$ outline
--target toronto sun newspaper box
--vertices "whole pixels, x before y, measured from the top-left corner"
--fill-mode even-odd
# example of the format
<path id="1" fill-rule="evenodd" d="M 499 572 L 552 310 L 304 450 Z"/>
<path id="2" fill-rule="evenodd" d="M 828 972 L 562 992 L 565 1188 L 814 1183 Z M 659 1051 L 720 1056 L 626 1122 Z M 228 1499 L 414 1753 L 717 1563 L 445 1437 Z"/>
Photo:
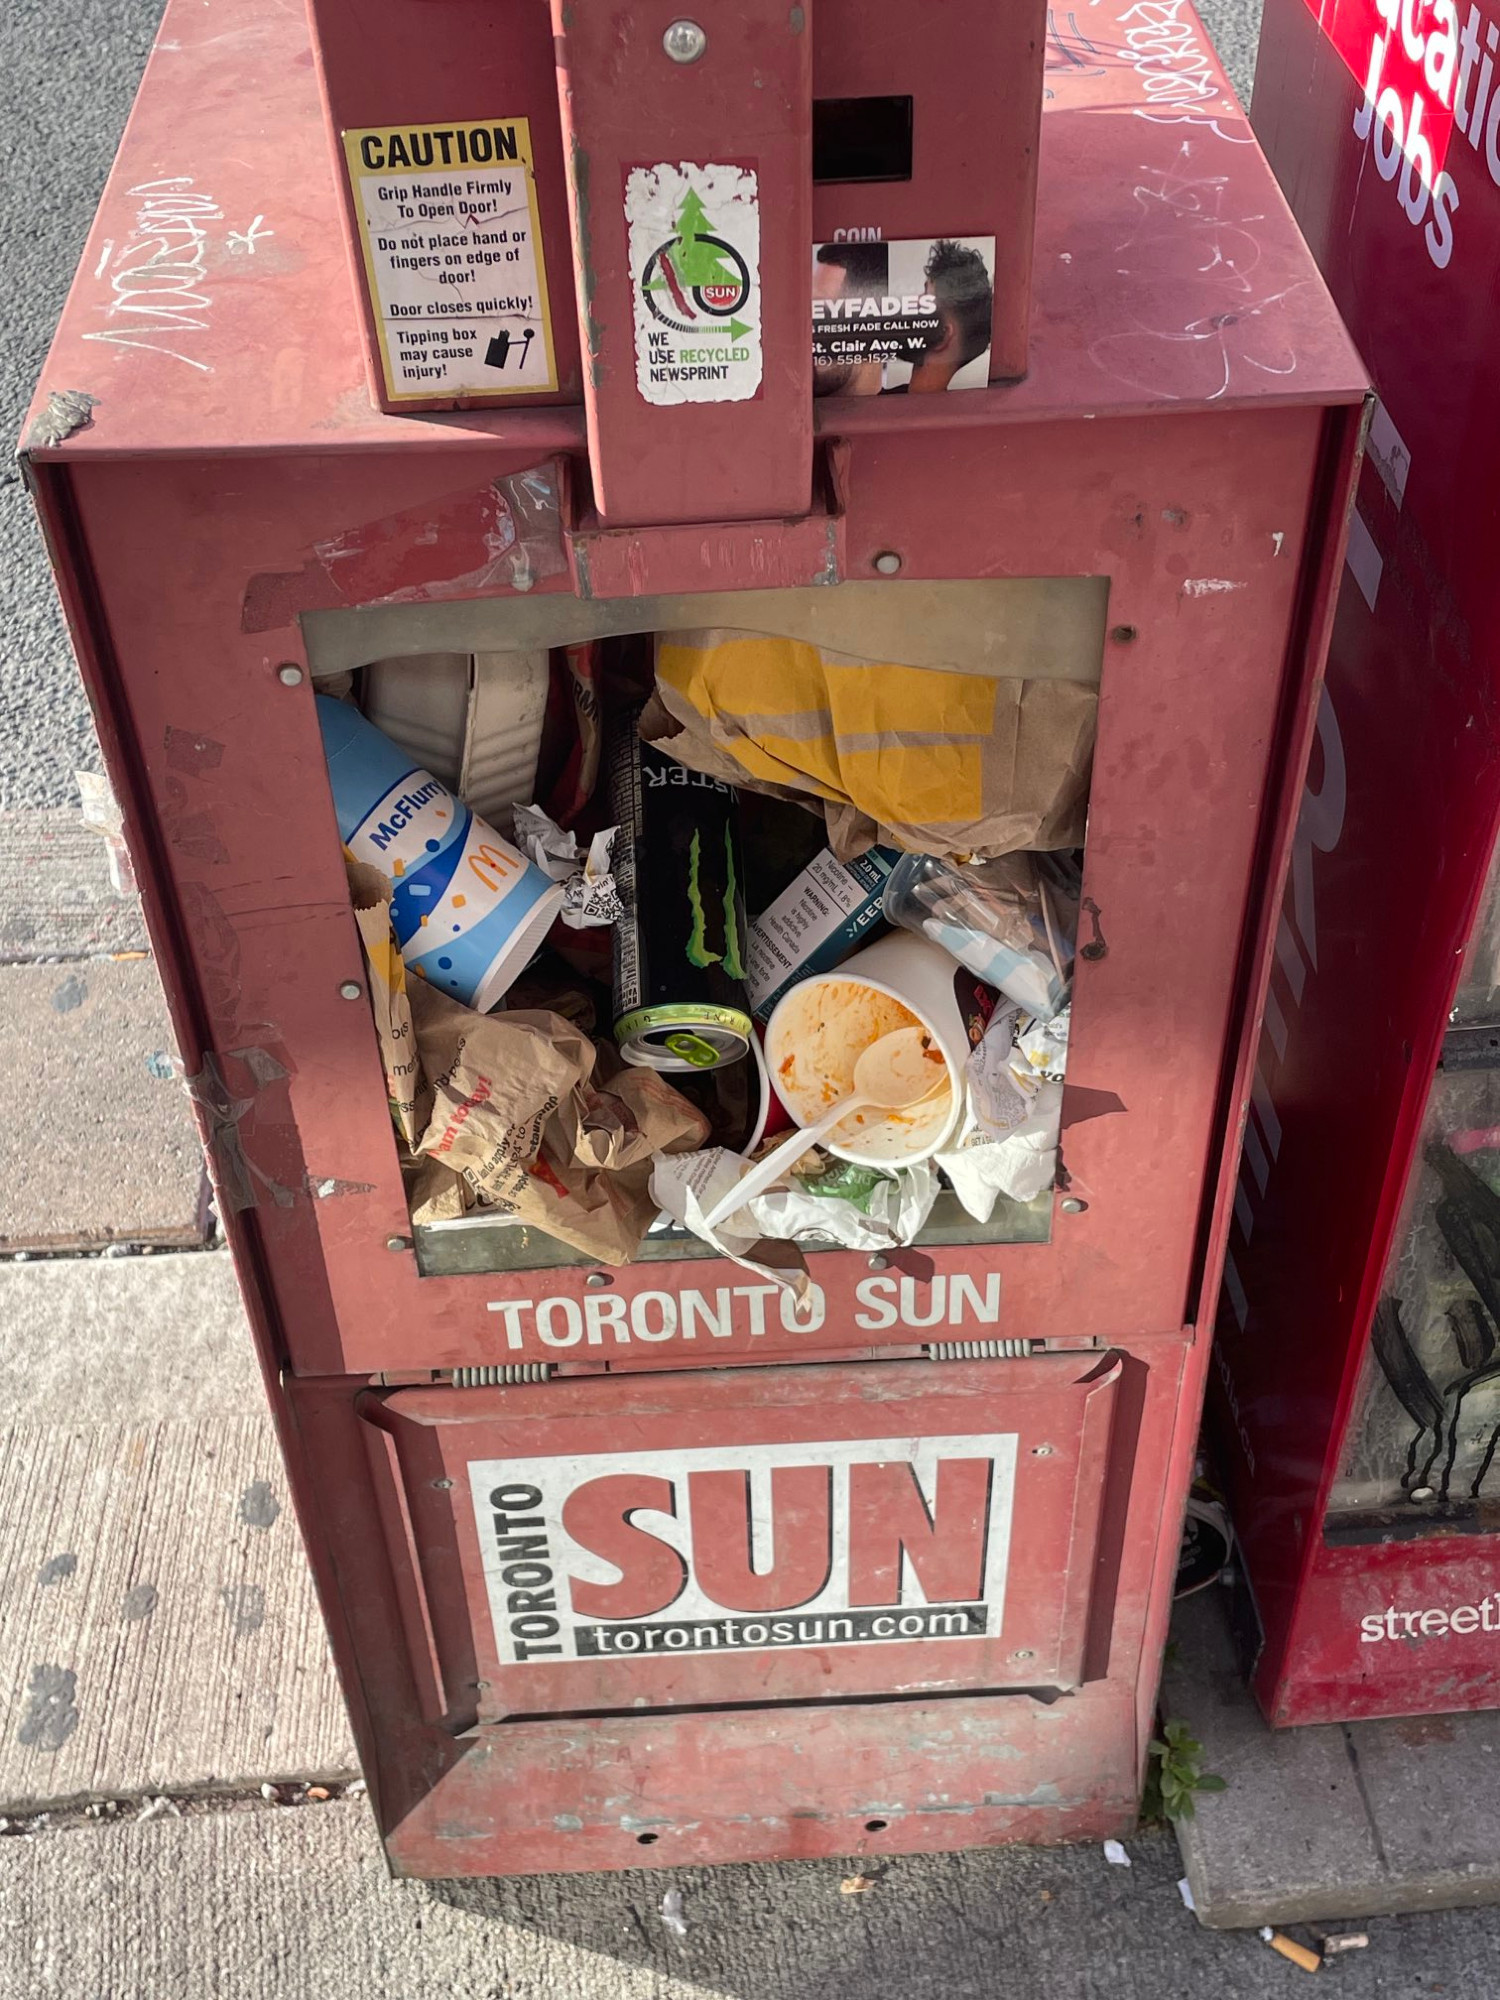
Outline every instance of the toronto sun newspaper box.
<path id="1" fill-rule="evenodd" d="M 172 0 L 40 386 L 25 455 L 100 730 L 383 1840 L 398 1872 L 439 1877 L 1101 1838 L 1133 1823 L 1151 1724 L 1263 993 L 1340 567 L 1364 398 L 1364 373 L 1189 7 L 1110 0 L 1084 15 L 844 4 L 753 1 L 619 34 L 601 9 L 505 7 L 506 61 L 478 64 L 493 5 L 315 6 L 314 36 L 280 0 Z M 763 952 L 889 968 L 861 989 L 916 1021 L 941 1083 L 875 1118 L 858 1204 L 799 1183 L 839 1228 L 775 1235 L 772 1195 L 706 1238 L 672 1163 L 740 1119 L 729 1181 L 820 1042 L 751 1020 L 747 926 Z M 963 869 L 978 855 L 1071 867 L 1076 925 L 1066 1052 L 1054 994 L 1030 1000 L 1036 1075 L 1052 1120 L 1030 1163 L 976 1199 L 972 1095 L 985 1081 L 998 989 L 901 924 L 870 943 L 869 900 L 906 852 Z M 673 713 L 624 737 L 619 792 L 598 727 L 638 692 Z M 481 1138 L 543 1078 L 549 1094 L 528 1148 Z M 816 836 L 778 881 L 772 823 Z M 1026 962 L 1044 984 L 1063 967 L 1055 935 Z M 803 915 L 776 901 L 809 868 Z"/>

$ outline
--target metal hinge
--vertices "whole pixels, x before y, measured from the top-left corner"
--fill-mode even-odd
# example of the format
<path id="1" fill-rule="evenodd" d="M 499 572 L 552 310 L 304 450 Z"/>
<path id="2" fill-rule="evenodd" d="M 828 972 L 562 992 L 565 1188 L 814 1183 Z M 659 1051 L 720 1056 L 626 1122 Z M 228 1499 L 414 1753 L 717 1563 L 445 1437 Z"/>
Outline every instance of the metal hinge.
<path id="1" fill-rule="evenodd" d="M 553 1373 L 552 1365 L 541 1360 L 454 1368 L 451 1372 L 451 1387 L 463 1389 L 547 1382 Z"/>
<path id="2" fill-rule="evenodd" d="M 926 1343 L 924 1351 L 928 1359 L 939 1361 L 992 1359 L 1018 1360 L 1053 1354 L 1100 1351 L 1108 1344 L 1099 1337 L 1059 1338 L 1008 1338 Z"/>
<path id="3" fill-rule="evenodd" d="M 993 1359 L 1027 1359 L 1041 1349 L 1042 1343 L 1026 1338 L 993 1338 L 993 1339 L 935 1342 L 925 1343 L 926 1358 L 937 1361 Z"/>

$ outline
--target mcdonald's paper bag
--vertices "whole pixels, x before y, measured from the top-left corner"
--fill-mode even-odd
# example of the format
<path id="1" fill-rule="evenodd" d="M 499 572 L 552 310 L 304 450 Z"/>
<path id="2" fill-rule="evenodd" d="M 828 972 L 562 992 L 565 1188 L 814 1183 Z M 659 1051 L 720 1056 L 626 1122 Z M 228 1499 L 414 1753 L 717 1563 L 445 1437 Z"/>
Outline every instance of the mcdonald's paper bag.
<path id="1" fill-rule="evenodd" d="M 432 1110 L 432 1096 L 421 1073 L 407 992 L 406 968 L 391 926 L 392 885 L 379 870 L 366 864 L 347 861 L 346 866 L 354 916 L 364 950 L 370 993 L 393 1125 L 406 1146 L 414 1148 Z"/>
<path id="2" fill-rule="evenodd" d="M 784 799 L 821 799 L 834 852 L 846 861 L 878 842 L 951 858 L 992 858 L 1024 848 L 1054 849 L 1082 845 L 1098 697 L 1092 684 L 1048 677 L 1020 678 L 854 657 L 794 639 L 730 630 L 696 630 L 660 635 L 656 653 L 656 700 L 646 708 L 641 733 L 689 768 Z"/>
<path id="3" fill-rule="evenodd" d="M 423 1067 L 433 1089 L 433 1110 L 416 1150 L 460 1174 L 481 1207 L 496 1209 L 608 1264 L 630 1261 L 658 1210 L 649 1192 L 653 1160 L 661 1153 L 696 1150 L 708 1135 L 708 1120 L 656 1072 L 627 1068 L 560 1015 L 543 1011 L 478 1015 L 420 982 L 411 987 L 413 1017 Z"/>

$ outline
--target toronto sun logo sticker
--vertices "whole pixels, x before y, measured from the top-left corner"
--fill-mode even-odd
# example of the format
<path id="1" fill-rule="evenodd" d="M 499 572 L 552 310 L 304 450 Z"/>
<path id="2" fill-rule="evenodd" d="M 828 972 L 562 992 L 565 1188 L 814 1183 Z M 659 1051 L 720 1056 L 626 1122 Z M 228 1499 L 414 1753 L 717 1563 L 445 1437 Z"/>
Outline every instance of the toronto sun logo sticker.
<path id="1" fill-rule="evenodd" d="M 1018 1439 L 994 1434 L 771 1443 L 472 1461 L 467 1470 L 499 1660 L 505 1666 L 612 1658 L 780 1651 L 895 1642 L 993 1638 L 1002 1629 Z"/>

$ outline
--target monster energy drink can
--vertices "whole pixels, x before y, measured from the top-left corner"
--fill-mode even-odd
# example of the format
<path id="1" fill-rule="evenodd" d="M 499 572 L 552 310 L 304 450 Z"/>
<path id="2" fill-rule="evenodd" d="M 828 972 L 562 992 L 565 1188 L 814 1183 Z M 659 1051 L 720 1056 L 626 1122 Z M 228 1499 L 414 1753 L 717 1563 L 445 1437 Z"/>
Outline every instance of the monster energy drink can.
<path id="1" fill-rule="evenodd" d="M 611 815 L 619 824 L 614 873 L 623 908 L 614 931 L 614 1032 L 621 1054 L 630 1063 L 667 1071 L 714 1068 L 744 1058 L 752 1030 L 743 964 L 747 937 L 736 794 L 728 784 L 687 769 L 638 737 L 636 709 L 623 717 L 610 757 Z"/>

